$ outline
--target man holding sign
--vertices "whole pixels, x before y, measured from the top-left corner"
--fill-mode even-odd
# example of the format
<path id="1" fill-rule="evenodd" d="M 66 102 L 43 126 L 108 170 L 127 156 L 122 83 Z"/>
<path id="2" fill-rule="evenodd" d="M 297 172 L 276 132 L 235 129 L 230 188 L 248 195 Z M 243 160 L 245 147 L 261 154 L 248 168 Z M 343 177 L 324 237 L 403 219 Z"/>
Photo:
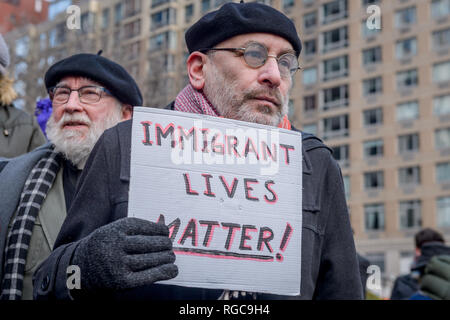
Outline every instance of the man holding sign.
<path id="1" fill-rule="evenodd" d="M 223 127 L 239 127 L 237 120 L 253 123 L 256 131 L 263 125 L 291 129 L 286 116 L 293 74 L 299 69 L 297 60 L 301 50 L 301 43 L 294 25 L 284 14 L 268 6 L 255 3 L 227 3 L 218 10 L 205 15 L 186 32 L 186 43 L 190 53 L 187 64 L 190 83 L 168 107 L 173 110 L 190 113 L 183 117 L 202 122 L 200 126 L 183 125 L 180 113 L 173 113 L 172 123 L 165 120 L 168 112 L 162 111 L 151 121 L 128 121 L 105 132 L 92 153 L 78 187 L 76 198 L 56 242 L 54 251 L 35 274 L 35 297 L 67 299 L 102 295 L 113 298 L 164 299 L 216 299 L 223 295 L 223 289 L 242 290 L 256 288 L 258 299 L 296 298 L 303 299 L 361 299 L 362 291 L 355 249 L 345 199 L 341 173 L 328 148 L 312 135 L 302 134 L 301 144 L 298 133 L 281 133 L 278 142 L 222 132 L 222 143 L 209 124 L 218 124 L 205 115 L 222 118 Z M 228 274 L 230 285 L 217 284 L 214 279 L 199 271 L 204 277 L 203 287 L 198 281 L 189 287 L 177 277 L 186 278 L 187 270 L 208 270 L 200 265 L 186 265 L 186 255 L 215 261 L 208 266 L 218 266 L 217 261 L 249 261 L 263 272 L 265 267 L 292 263 L 298 267 L 298 287 L 294 290 L 253 287 L 251 283 L 237 285 L 234 281 L 241 269 Z M 208 167 L 186 167 L 186 158 L 171 157 L 171 165 L 161 159 L 159 169 L 144 180 L 139 177 L 139 165 L 148 162 L 139 155 L 139 150 L 147 151 L 164 146 L 185 152 L 188 139 L 195 154 L 222 156 L 272 161 L 279 165 L 278 179 L 268 179 L 267 175 L 252 173 L 249 166 L 242 166 L 242 176 L 222 165 L 223 174 L 203 171 Z M 139 202 L 155 196 L 151 192 L 163 195 L 158 184 L 164 177 L 163 170 L 167 169 L 167 181 L 176 171 L 181 182 L 166 190 L 192 199 L 190 204 L 183 204 L 169 220 L 157 198 L 153 205 Z M 247 223 L 254 204 L 261 203 L 272 206 L 288 197 L 295 203 L 281 212 L 265 213 L 268 218 L 259 225 Z M 230 216 L 215 216 L 216 207 L 204 207 L 203 212 L 211 211 L 211 219 L 193 216 L 187 220 L 193 210 L 205 203 L 200 197 L 207 199 L 220 198 L 214 205 L 228 206 Z M 71 286 L 66 270 L 72 264 L 81 269 L 81 290 Z M 135 217 L 139 210 L 147 211 L 159 224 Z M 288 250 L 297 250 L 298 259 L 292 262 Z M 297 214 L 287 214 L 296 204 L 302 205 Z M 181 199 L 169 195 L 163 199 L 183 203 Z M 221 251 L 213 248 L 216 242 L 223 242 Z M 270 277 L 283 279 L 284 274 L 274 274 Z M 261 281 L 273 282 L 264 274 Z M 296 166 L 300 176 L 290 172 Z M 154 283 L 161 280 L 170 280 L 163 284 Z M 133 154 L 131 158 L 132 138 L 133 134 Z M 179 160 L 177 168 L 172 164 Z M 174 251 L 177 255 L 177 269 Z"/>

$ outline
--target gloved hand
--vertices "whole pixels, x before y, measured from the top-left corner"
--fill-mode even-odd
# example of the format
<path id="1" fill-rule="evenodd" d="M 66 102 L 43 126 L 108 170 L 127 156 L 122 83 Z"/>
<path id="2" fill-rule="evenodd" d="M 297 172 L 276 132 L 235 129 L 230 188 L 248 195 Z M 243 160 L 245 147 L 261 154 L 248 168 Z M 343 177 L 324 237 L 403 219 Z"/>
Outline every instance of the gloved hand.
<path id="1" fill-rule="evenodd" d="M 93 232 L 87 237 L 81 240 L 72 259 L 72 264 L 80 266 L 81 276 L 81 289 L 91 290 L 100 289 L 125 289 L 154 283 L 155 281 L 166 280 L 176 277 L 178 273 L 178 267 L 174 264 L 175 255 L 172 249 L 172 243 L 168 236 L 169 231 L 167 226 L 136 218 L 126 217 L 103 226 Z"/>

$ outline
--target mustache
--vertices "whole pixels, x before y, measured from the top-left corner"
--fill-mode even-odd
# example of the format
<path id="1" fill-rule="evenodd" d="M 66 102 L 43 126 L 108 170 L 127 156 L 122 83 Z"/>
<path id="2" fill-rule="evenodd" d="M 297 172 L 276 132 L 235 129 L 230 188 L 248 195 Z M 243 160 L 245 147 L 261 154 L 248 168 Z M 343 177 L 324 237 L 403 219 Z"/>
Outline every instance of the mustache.
<path id="1" fill-rule="evenodd" d="M 284 100 L 278 88 L 270 89 L 266 88 L 264 89 L 258 89 L 252 90 L 244 94 L 244 100 L 256 99 L 259 98 L 263 97 L 272 101 L 279 109 L 282 105 Z"/>
<path id="2" fill-rule="evenodd" d="M 80 124 L 84 125 L 91 126 L 92 123 L 88 116 L 84 114 L 74 113 L 75 114 L 64 113 L 60 120 L 57 122 L 58 126 L 62 127 L 68 124 Z"/>

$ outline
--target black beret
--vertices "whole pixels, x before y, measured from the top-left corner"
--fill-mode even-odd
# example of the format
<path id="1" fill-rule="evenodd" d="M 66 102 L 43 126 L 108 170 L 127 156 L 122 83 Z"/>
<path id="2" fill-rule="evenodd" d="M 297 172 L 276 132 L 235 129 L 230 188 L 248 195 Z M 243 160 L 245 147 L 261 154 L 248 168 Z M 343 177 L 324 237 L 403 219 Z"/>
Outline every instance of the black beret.
<path id="1" fill-rule="evenodd" d="M 67 76 L 82 76 L 97 82 L 109 90 L 115 98 L 117 98 L 120 102 L 134 106 L 142 106 L 143 102 L 142 96 L 139 88 L 135 81 L 127 71 L 120 65 L 104 57 L 98 55 L 82 53 L 74 55 L 59 61 L 49 68 L 45 75 L 45 83 L 47 90 L 55 85 L 63 78 Z"/>
<path id="2" fill-rule="evenodd" d="M 225 4 L 218 10 L 208 13 L 186 31 L 185 38 L 189 53 L 205 48 L 211 48 L 223 41 L 241 34 L 254 33 L 268 33 L 277 35 L 284 38 L 290 42 L 299 57 L 302 46 L 294 24 L 289 18 L 279 11 L 267 5 L 256 3 L 235 3 L 231 2 Z"/>

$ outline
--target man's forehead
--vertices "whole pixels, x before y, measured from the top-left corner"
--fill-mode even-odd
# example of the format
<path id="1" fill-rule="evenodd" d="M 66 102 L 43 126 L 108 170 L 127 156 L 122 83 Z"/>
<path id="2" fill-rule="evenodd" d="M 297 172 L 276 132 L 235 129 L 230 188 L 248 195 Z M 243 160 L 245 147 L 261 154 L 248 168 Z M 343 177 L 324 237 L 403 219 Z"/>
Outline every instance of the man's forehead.
<path id="1" fill-rule="evenodd" d="M 67 76 L 65 77 L 64 77 L 59 81 L 57 85 L 59 86 L 64 85 L 71 85 L 76 84 L 81 87 L 81 86 L 94 85 L 98 86 L 102 86 L 101 84 L 95 81 L 85 77 L 81 76 Z"/>
<path id="2" fill-rule="evenodd" d="M 228 39 L 217 45 L 214 47 L 233 46 L 244 46 L 250 42 L 258 42 L 265 45 L 269 50 L 273 49 L 278 51 L 289 52 L 287 51 L 294 52 L 293 47 L 289 41 L 280 36 L 268 33 L 250 33 L 238 35 Z"/>

